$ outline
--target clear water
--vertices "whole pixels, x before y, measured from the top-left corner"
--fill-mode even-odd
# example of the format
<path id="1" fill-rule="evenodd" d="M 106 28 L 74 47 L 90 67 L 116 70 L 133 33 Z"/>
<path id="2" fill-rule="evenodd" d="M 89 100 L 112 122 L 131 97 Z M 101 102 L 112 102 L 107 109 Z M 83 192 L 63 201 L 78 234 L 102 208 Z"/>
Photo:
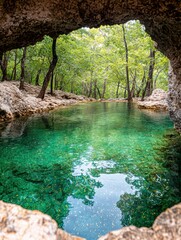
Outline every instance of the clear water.
<path id="1" fill-rule="evenodd" d="M 18 204 L 29 209 L 38 209 L 52 216 L 60 226 L 70 233 L 84 237 L 90 240 L 94 240 L 108 232 L 131 224 L 138 226 L 151 226 L 156 216 L 165 209 L 180 201 L 180 177 L 179 166 L 181 158 L 181 142 L 179 137 L 172 133 L 173 125 L 167 114 L 138 110 L 135 106 L 124 103 L 94 103 L 71 107 L 40 116 L 34 117 L 24 120 L 20 119 L 10 124 L 5 128 L 1 130 L 0 145 L 0 199 L 9 202 Z"/>

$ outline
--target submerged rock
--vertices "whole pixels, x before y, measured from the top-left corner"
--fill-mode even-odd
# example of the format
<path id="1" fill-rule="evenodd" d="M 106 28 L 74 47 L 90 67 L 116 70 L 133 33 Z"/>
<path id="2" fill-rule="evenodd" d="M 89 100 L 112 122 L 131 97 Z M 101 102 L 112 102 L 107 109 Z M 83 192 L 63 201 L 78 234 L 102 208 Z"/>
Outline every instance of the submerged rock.
<path id="1" fill-rule="evenodd" d="M 148 97 L 143 101 L 138 101 L 137 103 L 139 108 L 144 109 L 161 110 L 168 110 L 168 103 L 167 101 L 168 95 L 164 90 L 160 89 L 155 89 L 152 94 L 152 95 Z"/>

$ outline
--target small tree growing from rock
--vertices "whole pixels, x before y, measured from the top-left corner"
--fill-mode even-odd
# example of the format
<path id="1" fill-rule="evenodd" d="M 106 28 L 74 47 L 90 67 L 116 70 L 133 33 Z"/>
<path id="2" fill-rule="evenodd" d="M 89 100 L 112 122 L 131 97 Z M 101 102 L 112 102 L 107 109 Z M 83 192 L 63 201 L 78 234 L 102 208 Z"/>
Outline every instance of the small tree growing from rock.
<path id="1" fill-rule="evenodd" d="M 44 99 L 45 93 L 51 78 L 57 63 L 58 59 L 58 57 L 56 53 L 56 43 L 57 37 L 55 38 L 53 38 L 52 47 L 52 60 L 49 67 L 48 71 L 44 79 L 43 85 L 38 96 L 38 98 Z"/>

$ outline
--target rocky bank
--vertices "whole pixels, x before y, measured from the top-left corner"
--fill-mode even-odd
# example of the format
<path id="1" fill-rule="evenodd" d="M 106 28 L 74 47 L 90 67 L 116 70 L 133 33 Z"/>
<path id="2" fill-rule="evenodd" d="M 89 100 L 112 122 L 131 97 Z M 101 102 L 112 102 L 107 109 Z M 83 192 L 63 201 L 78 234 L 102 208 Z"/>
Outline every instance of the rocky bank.
<path id="1" fill-rule="evenodd" d="M 46 112 L 62 106 L 66 106 L 71 105 L 82 102 L 82 103 L 87 102 L 94 101 L 96 100 L 92 98 L 88 98 L 84 96 L 80 96 L 73 94 L 57 90 L 55 91 L 53 96 L 46 94 L 44 100 L 37 98 L 40 88 L 39 86 L 35 86 L 25 83 L 25 90 L 19 90 L 19 82 L 13 82 L 5 81 L 0 83 L 0 123 L 6 122 L 14 119 L 15 118 L 32 115 L 32 114 Z M 168 110 L 168 101 L 167 103 L 168 94 L 164 91 L 160 89 L 155 89 L 150 97 L 145 98 L 145 100 L 141 101 L 137 99 L 134 99 L 134 102 L 138 104 L 138 107 L 142 109 L 161 110 Z M 100 101 L 113 102 L 126 102 L 126 100 L 121 98 L 122 99 L 116 99 L 102 100 Z"/>
<path id="2" fill-rule="evenodd" d="M 72 236 L 64 231 L 58 228 L 57 223 L 49 216 L 42 213 L 38 211 L 32 211 L 24 209 L 22 207 L 12 204 L 5 203 L 2 201 L 0 201 L 0 239 L 3 240 L 68 240 L 85 240 L 80 237 Z M 159 215 L 151 228 L 144 228 L 146 227 L 139 228 L 132 226 L 123 228 L 119 230 L 111 232 L 106 235 L 99 238 L 99 240 L 181 240 L 181 204 L 178 204 Z"/>
<path id="3" fill-rule="evenodd" d="M 77 96 L 77 95 L 60 91 L 55 91 L 54 95 L 46 94 L 44 100 L 37 98 L 38 94 L 41 88 L 37 86 L 33 86 L 29 84 L 25 83 L 25 89 L 22 91 L 19 90 L 19 82 L 10 82 L 6 81 L 0 83 L 0 122 L 11 120 L 18 117 L 26 116 L 31 115 L 35 113 L 39 113 L 52 110 L 61 106 L 65 106 L 75 104 L 80 102 L 84 102 L 93 101 L 93 99 L 87 98 L 84 96 Z"/>
<path id="4" fill-rule="evenodd" d="M 144 109 L 159 110 L 168 110 L 168 95 L 164 90 L 160 89 L 155 89 L 152 94 L 152 95 L 144 99 L 146 100 L 142 101 L 139 101 L 137 102 L 138 106 L 140 109 Z"/>

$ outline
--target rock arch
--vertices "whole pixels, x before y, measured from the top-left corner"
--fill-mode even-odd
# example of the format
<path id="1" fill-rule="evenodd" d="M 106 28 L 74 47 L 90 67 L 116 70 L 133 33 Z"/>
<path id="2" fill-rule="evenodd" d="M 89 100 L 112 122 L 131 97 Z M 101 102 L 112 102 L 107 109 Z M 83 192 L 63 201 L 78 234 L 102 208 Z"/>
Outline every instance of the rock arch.
<path id="1" fill-rule="evenodd" d="M 170 72 L 169 95 L 170 114 L 174 121 L 176 128 L 181 130 L 181 0 L 156 0 L 154 1 L 148 0 L 64 0 L 3 0 L 0 3 L 0 52 L 36 43 L 36 42 L 41 40 L 45 34 L 52 36 L 64 33 L 66 33 L 84 26 L 92 27 L 96 27 L 102 24 L 116 24 L 123 23 L 129 20 L 138 19 L 145 26 L 146 30 L 157 44 L 157 48 L 167 56 L 170 60 L 173 71 Z"/>

